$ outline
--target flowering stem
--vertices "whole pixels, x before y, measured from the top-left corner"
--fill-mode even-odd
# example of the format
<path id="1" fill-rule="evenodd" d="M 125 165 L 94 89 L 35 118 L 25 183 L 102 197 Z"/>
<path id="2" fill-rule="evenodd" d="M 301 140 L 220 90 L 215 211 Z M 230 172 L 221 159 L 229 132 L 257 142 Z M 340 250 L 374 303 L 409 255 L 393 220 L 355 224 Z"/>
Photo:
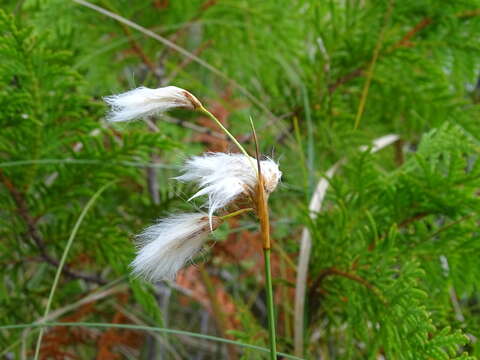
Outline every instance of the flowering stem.
<path id="1" fill-rule="evenodd" d="M 201 112 L 202 112 L 214 121 L 225 133 L 235 144 L 243 154 L 247 156 L 249 159 L 249 155 L 245 149 L 238 141 L 223 125 L 215 116 L 202 105 L 197 109 Z"/>
<path id="2" fill-rule="evenodd" d="M 265 195 L 263 183 L 263 178 L 261 174 L 259 174 L 259 184 L 257 198 L 258 203 L 257 207 L 258 215 L 260 222 L 262 236 L 265 268 L 265 282 L 267 300 L 268 322 L 269 335 L 270 357 L 271 360 L 277 360 L 276 349 L 275 318 L 274 304 L 273 299 L 273 292 L 270 257 L 271 251 L 270 229 L 269 222 L 269 216 L 267 200 Z"/>
<path id="3" fill-rule="evenodd" d="M 266 281 L 267 309 L 268 313 L 267 312 L 268 322 L 269 336 L 270 358 L 272 360 L 277 360 L 276 344 L 275 321 L 275 317 L 273 297 L 273 291 L 271 269 L 270 259 L 271 249 L 269 248 L 264 250 L 265 273 Z"/>
<path id="4" fill-rule="evenodd" d="M 259 157 L 260 155 L 258 141 L 252 118 L 250 118 L 250 122 L 252 129 L 253 137 L 255 144 L 257 167 L 258 183 L 257 194 L 257 214 L 260 224 L 263 246 L 265 270 L 265 282 L 267 301 L 267 312 L 269 336 L 270 358 L 272 360 L 277 360 L 276 343 L 275 320 L 275 314 L 273 298 L 273 291 L 270 256 L 271 252 L 270 226 L 269 221 L 269 213 L 267 196 L 265 192 L 264 179 L 262 175 Z"/>
<path id="5" fill-rule="evenodd" d="M 229 218 L 234 217 L 238 215 L 242 214 L 246 212 L 253 211 L 253 208 L 244 208 L 239 210 L 228 214 L 221 217 L 220 218 L 221 220 L 225 220 Z"/>

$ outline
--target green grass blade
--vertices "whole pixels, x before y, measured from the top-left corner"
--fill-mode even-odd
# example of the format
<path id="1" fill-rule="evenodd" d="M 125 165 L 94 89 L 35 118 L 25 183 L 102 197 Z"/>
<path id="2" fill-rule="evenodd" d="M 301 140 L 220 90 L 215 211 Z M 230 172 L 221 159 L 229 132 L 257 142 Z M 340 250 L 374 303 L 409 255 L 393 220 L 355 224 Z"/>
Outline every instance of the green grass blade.
<path id="1" fill-rule="evenodd" d="M 97 328 L 118 328 L 134 330 L 158 332 L 176 335 L 183 335 L 213 341 L 229 344 L 232 344 L 241 347 L 261 351 L 261 352 L 270 353 L 269 349 L 259 346 L 244 343 L 232 340 L 209 335 L 202 334 L 179 330 L 173 329 L 139 325 L 106 323 L 74 322 L 48 322 L 44 323 L 18 324 L 0 326 L 0 330 L 8 330 L 19 329 L 34 328 L 55 327 L 59 326 L 70 327 L 74 327 L 79 326 Z M 287 359 L 302 360 L 302 358 L 278 352 L 277 354 Z"/>
<path id="2" fill-rule="evenodd" d="M 72 231 L 68 240 L 60 261 L 49 296 L 44 315 L 44 319 L 48 316 L 56 289 L 58 285 L 59 279 L 68 255 L 70 249 L 72 245 L 77 233 L 80 226 L 88 211 L 103 192 L 115 182 L 110 182 L 100 188 L 91 198 L 85 206 L 82 211 Z M 40 347 L 44 331 L 41 327 L 36 346 L 34 359 L 37 360 L 39 355 Z"/>

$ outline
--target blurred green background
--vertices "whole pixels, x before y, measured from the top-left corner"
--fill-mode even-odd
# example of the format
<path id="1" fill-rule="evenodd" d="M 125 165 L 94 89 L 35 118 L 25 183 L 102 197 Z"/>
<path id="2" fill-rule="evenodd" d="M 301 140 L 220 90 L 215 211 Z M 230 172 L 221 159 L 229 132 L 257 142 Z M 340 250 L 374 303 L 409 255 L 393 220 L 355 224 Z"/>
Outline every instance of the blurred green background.
<path id="1" fill-rule="evenodd" d="M 40 322 L 51 297 L 50 322 L 68 322 L 70 326 L 49 326 L 40 347 L 41 359 L 266 359 L 265 351 L 206 338 L 210 335 L 265 348 L 268 343 L 261 243 L 254 217 L 232 220 L 215 233 L 205 252 L 179 274 L 175 282 L 151 284 L 129 276 L 129 264 L 134 255 L 134 235 L 163 215 L 193 207 L 185 201 L 196 189 L 172 181 L 185 158 L 207 151 L 236 151 L 211 121 L 196 113 L 179 110 L 142 122 L 111 125 L 104 120 L 107 109 L 101 97 L 142 86 L 154 88 L 173 84 L 193 92 L 253 154 L 249 117 L 255 122 L 262 153 L 278 161 L 283 173 L 282 183 L 270 199 L 273 247 L 273 266 L 279 351 L 307 359 L 474 359 L 480 352 L 479 255 L 479 89 L 480 1 L 400 0 L 257 1 L 229 0 L 134 1 L 6 0 L 0 2 L 0 359 L 33 358 L 39 328 L 9 326 Z M 320 212 L 308 211 L 318 183 L 336 163 L 336 174 L 330 177 Z M 73 241 L 54 295 L 50 295 L 55 275 L 69 238 Z M 371 144 L 387 135 L 394 140 L 379 151 Z M 152 328 L 175 329 L 191 333 L 167 334 Z M 125 328 L 125 324 L 144 328 Z"/>

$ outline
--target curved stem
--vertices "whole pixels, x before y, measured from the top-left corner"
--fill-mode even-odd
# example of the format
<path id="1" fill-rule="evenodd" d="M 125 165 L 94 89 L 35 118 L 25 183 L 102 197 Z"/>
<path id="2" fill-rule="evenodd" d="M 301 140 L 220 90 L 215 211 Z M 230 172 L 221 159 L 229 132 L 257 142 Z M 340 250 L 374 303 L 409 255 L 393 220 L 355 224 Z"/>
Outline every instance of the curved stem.
<path id="1" fill-rule="evenodd" d="M 37 323 L 20 324 L 8 325 L 0 325 L 0 330 L 6 330 L 32 328 L 61 327 L 81 327 L 106 329 L 113 328 L 157 332 L 176 335 L 181 335 L 229 344 L 233 344 L 238 346 L 263 352 L 268 352 L 269 350 L 263 347 L 232 340 L 214 336 L 173 329 L 141 325 L 128 324 L 106 323 L 80 322 L 41 322 Z M 283 353 L 278 353 L 278 355 L 287 359 L 300 360 L 304 359 L 295 356 Z"/>
<path id="2" fill-rule="evenodd" d="M 264 251 L 266 287 L 268 318 L 269 341 L 270 353 L 270 360 L 277 360 L 276 343 L 275 320 L 275 315 L 273 297 L 273 291 L 271 270 L 270 257 L 271 249 L 267 247 Z"/>
<path id="3" fill-rule="evenodd" d="M 103 192 L 116 181 L 112 181 L 101 187 L 91 198 L 85 206 L 82 211 L 77 221 L 74 226 L 66 245 L 61 259 L 52 285 L 42 321 L 43 323 L 49 314 L 54 295 L 57 288 L 62 271 L 66 262 L 67 256 L 75 238 L 79 228 L 82 222 L 88 211 Z M 43 336 L 44 332 L 43 326 L 40 330 L 36 345 L 34 357 L 35 360 L 39 358 L 40 349 Z"/>
<path id="4" fill-rule="evenodd" d="M 250 157 L 246 150 L 245 149 L 238 141 L 223 125 L 215 116 L 202 105 L 202 106 L 197 109 L 202 112 L 214 121 L 222 130 L 235 144 L 243 154 L 250 158 Z"/>

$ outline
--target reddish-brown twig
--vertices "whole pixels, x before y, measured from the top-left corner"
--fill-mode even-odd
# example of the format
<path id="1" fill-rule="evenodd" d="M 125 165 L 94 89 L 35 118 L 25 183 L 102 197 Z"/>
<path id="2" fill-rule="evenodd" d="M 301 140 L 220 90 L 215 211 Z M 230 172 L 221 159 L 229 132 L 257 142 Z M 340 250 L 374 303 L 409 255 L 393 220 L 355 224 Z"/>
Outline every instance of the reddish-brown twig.
<path id="1" fill-rule="evenodd" d="M 398 41 L 383 53 L 380 54 L 380 56 L 391 53 L 400 48 L 405 47 L 411 47 L 415 45 L 411 41 L 416 35 L 429 26 L 434 22 L 431 18 L 426 17 L 422 19 Z M 338 88 L 340 86 L 351 81 L 356 78 L 362 76 L 365 69 L 368 65 L 369 61 L 367 61 L 355 69 L 336 80 L 336 81 L 328 86 L 328 90 L 330 94 L 334 93 Z M 455 14 L 456 18 L 463 19 L 478 16 L 480 16 L 480 9 L 475 9 L 473 10 L 465 11 Z"/>
<path id="2" fill-rule="evenodd" d="M 34 242 L 39 251 L 42 258 L 48 263 L 53 266 L 58 267 L 59 261 L 52 257 L 47 252 L 43 238 L 39 232 L 36 225 L 36 220 L 30 215 L 27 204 L 23 196 L 13 183 L 0 169 L 0 180 L 4 185 L 10 194 L 16 204 L 18 213 L 20 217 L 25 223 L 27 228 L 27 232 L 29 236 Z M 65 266 L 63 270 L 63 273 L 68 276 L 75 279 L 81 279 L 88 282 L 96 283 L 101 285 L 106 284 L 105 280 L 97 276 L 80 273 L 76 272 Z"/>

